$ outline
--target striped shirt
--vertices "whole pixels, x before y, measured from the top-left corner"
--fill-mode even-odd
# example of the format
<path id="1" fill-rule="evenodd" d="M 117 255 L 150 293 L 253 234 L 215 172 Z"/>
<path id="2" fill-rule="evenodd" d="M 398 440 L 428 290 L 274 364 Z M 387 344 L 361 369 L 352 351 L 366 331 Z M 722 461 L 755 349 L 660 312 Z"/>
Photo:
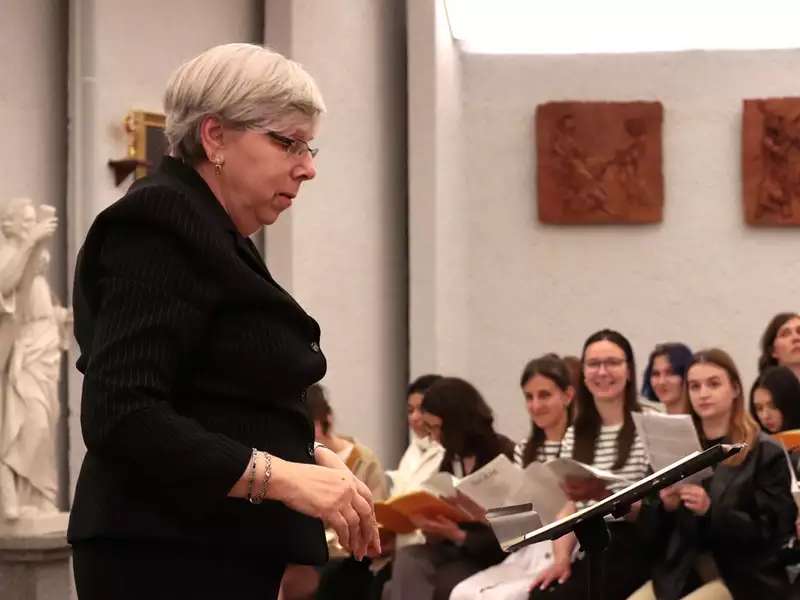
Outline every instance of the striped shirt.
<path id="1" fill-rule="evenodd" d="M 545 462 L 551 459 L 556 458 L 560 455 L 562 445 L 562 441 L 552 441 L 546 440 L 543 444 L 538 447 L 535 459 L 538 462 Z M 529 439 L 524 439 L 515 445 L 514 450 L 514 463 L 521 467 L 523 466 L 523 456 Z"/>
<path id="2" fill-rule="evenodd" d="M 628 459 L 620 469 L 611 469 L 617 457 L 617 437 L 623 425 L 602 426 L 595 444 L 595 451 L 592 466 L 605 470 L 626 478 L 631 482 L 637 481 L 646 476 L 649 470 L 649 466 L 643 443 L 637 434 L 635 434 Z M 574 427 L 570 426 L 566 432 L 562 444 L 561 457 L 574 458 Z M 607 486 L 610 491 L 615 492 L 629 485 L 624 483 L 612 483 Z M 595 501 L 577 502 L 577 509 L 581 510 Z"/>

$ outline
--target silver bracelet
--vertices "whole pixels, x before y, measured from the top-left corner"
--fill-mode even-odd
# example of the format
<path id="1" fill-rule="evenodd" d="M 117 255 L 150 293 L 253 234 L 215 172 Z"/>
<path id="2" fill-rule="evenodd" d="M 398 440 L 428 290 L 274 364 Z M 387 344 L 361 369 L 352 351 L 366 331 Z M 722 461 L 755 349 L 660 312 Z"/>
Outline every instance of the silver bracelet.
<path id="1" fill-rule="evenodd" d="M 328 449 L 328 447 L 324 444 L 320 442 L 315 441 L 313 444 L 313 449 L 315 453 L 318 448 L 324 448 Z"/>
<path id="2" fill-rule="evenodd" d="M 251 504 L 261 504 L 265 498 L 269 482 L 271 478 L 271 455 L 265 452 L 261 452 L 265 459 L 265 469 L 263 485 L 260 492 L 256 497 L 247 497 Z"/>
<path id="3" fill-rule="evenodd" d="M 256 467 L 257 457 L 258 451 L 254 448 L 252 448 L 251 459 L 251 466 L 248 481 L 247 495 L 247 499 L 252 502 L 252 493 L 255 479 L 256 475 Z"/>

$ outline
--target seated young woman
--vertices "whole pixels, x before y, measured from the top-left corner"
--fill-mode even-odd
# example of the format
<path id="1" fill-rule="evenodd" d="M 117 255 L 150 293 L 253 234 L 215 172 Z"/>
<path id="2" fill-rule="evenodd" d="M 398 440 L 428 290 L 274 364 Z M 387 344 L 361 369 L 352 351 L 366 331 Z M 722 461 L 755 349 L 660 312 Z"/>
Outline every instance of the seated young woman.
<path id="1" fill-rule="evenodd" d="M 407 418 L 409 437 L 409 444 L 395 470 L 387 471 L 391 484 L 390 494 L 395 495 L 418 489 L 421 484 L 438 470 L 444 451 L 441 445 L 431 439 L 426 430 L 422 415 L 422 402 L 425 392 L 442 376 L 437 374 L 426 374 L 417 378 L 409 384 L 406 395 Z M 425 541 L 419 538 L 416 543 Z M 413 541 L 408 538 L 407 543 Z"/>
<path id="2" fill-rule="evenodd" d="M 391 561 L 396 549 L 410 545 L 424 543 L 425 537 L 418 531 L 406 534 L 395 534 L 385 529 L 380 529 L 382 555 L 374 559 L 366 558 L 357 562 L 353 557 L 329 562 L 323 570 L 315 600 L 336 600 L 340 598 L 351 600 L 379 600 L 382 596 L 383 585 L 391 578 L 392 565 Z M 390 485 L 390 496 L 399 495 L 417 489 L 432 475 L 438 471 L 444 452 L 440 444 L 430 438 L 422 417 L 422 400 L 425 393 L 442 376 L 437 374 L 424 374 L 410 383 L 406 392 L 406 401 L 409 444 L 402 457 L 396 470 L 386 472 Z"/>
<path id="3" fill-rule="evenodd" d="M 385 597 L 397 600 L 447 600 L 453 587 L 465 578 L 502 560 L 505 556 L 489 526 L 482 522 L 459 524 L 443 517 L 432 519 L 421 517 L 414 521 L 426 536 L 426 543 L 400 548 L 394 557 L 392 578 L 384 590 Z M 425 393 L 422 404 L 423 418 L 431 437 L 445 448 L 440 470 L 462 477 L 485 465 L 501 453 L 512 459 L 514 443 L 494 431 L 492 412 L 478 391 L 469 383 L 460 378 L 447 377 L 436 382 Z"/>
<path id="4" fill-rule="evenodd" d="M 523 468 L 534 461 L 545 462 L 550 459 L 559 456 L 563 437 L 571 420 L 572 404 L 574 393 L 569 369 L 565 362 L 554 354 L 548 354 L 528 362 L 523 371 L 520 382 L 528 414 L 531 421 L 531 432 L 528 438 L 516 445 L 514 452 L 514 462 Z M 549 566 L 552 561 L 552 541 L 529 546 L 509 555 L 503 562 L 475 574 L 455 586 L 449 600 L 523 600 L 528 597 L 530 581 L 541 570 Z"/>
<path id="5" fill-rule="evenodd" d="M 793 312 L 778 313 L 771 319 L 762 335 L 760 344 L 761 352 L 758 363 L 759 373 L 771 366 L 785 366 L 791 369 L 800 380 L 800 314 Z"/>
<path id="6" fill-rule="evenodd" d="M 645 503 L 640 515 L 640 524 L 657 534 L 665 553 L 653 568 L 652 583 L 639 590 L 633 599 L 677 600 L 681 598 L 704 599 L 793 598 L 786 572 L 779 557 L 782 547 L 793 534 L 797 510 L 790 492 L 790 471 L 783 451 L 777 443 L 758 430 L 758 426 L 745 409 L 741 381 L 736 366 L 728 354 L 717 348 L 696 353 L 687 371 L 687 388 L 691 411 L 704 447 L 719 443 L 747 443 L 745 449 L 714 468 L 712 476 L 699 484 L 680 484 L 661 491 L 658 500 Z"/>
<path id="7" fill-rule="evenodd" d="M 788 430 L 800 429 L 800 382 L 791 369 L 785 366 L 772 366 L 764 370 L 755 381 L 750 394 L 750 412 L 765 433 L 773 434 Z"/>
<path id="8" fill-rule="evenodd" d="M 684 392 L 684 382 L 686 370 L 692 359 L 692 352 L 687 346 L 681 343 L 665 343 L 657 345 L 651 353 L 644 373 L 641 394 L 651 405 L 669 414 L 685 414 L 689 413 L 688 400 Z"/>
<path id="9" fill-rule="evenodd" d="M 645 476 L 649 469 L 643 445 L 636 432 L 631 413 L 640 410 L 637 398 L 636 370 L 633 352 L 629 341 L 619 332 L 606 329 L 589 336 L 584 345 L 581 359 L 582 365 L 577 393 L 577 415 L 573 426 L 567 429 L 560 454 L 611 472 L 635 482 Z M 591 583 L 602 586 L 607 600 L 622 600 L 639 587 L 649 576 L 649 562 L 639 546 L 637 530 L 633 523 L 639 508 L 635 506 L 625 518 L 609 523 L 611 541 L 606 551 L 592 559 L 601 563 L 604 581 Z M 575 552 L 577 540 L 571 532 L 555 541 L 553 564 L 535 577 L 530 585 L 530 597 L 558 600 L 584 598 L 590 581 L 589 561 L 580 553 Z M 568 481 L 564 490 L 571 499 L 559 515 L 566 516 L 621 488 L 625 484 L 615 484 L 607 487 L 599 479 Z"/>
<path id="10" fill-rule="evenodd" d="M 372 450 L 362 444 L 354 438 L 339 434 L 334 428 L 334 416 L 324 388 L 319 384 L 314 384 L 306 390 L 306 404 L 315 429 L 315 441 L 324 445 L 337 454 L 356 477 L 367 485 L 376 501 L 385 499 L 388 494 L 387 479 L 380 461 Z M 373 577 L 368 568 L 370 560 L 357 561 L 341 546 L 334 530 L 325 530 L 328 544 L 329 561 L 322 569 L 306 565 L 288 565 L 283 577 L 279 596 L 279 600 L 310 600 L 314 598 L 336 597 L 336 591 L 332 597 L 330 586 L 323 586 L 320 590 L 320 583 L 326 579 L 326 572 L 336 572 L 342 574 L 338 577 L 344 585 L 360 587 L 364 581 L 368 581 Z"/>
<path id="11" fill-rule="evenodd" d="M 750 393 L 750 412 L 765 433 L 772 435 L 785 431 L 800 429 L 800 382 L 791 369 L 785 366 L 772 366 L 765 369 L 759 376 L 754 383 Z M 792 465 L 796 474 L 800 473 L 800 448 L 794 447 L 787 447 Z"/>

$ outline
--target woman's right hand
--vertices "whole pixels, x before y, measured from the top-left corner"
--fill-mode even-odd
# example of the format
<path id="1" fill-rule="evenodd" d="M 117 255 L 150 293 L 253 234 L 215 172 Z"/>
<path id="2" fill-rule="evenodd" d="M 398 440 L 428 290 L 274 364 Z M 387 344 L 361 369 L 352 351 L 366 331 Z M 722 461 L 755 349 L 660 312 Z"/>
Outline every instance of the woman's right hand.
<path id="1" fill-rule="evenodd" d="M 561 487 L 567 497 L 571 500 L 577 502 L 577 501 L 600 500 L 611 494 L 606 488 L 606 482 L 598 478 L 567 477 L 564 481 Z"/>
<path id="2" fill-rule="evenodd" d="M 539 573 L 534 579 L 529 587 L 529 591 L 545 590 L 556 583 L 562 584 L 568 580 L 571 575 L 571 563 L 569 559 L 557 560 L 550 566 Z"/>
<path id="3" fill-rule="evenodd" d="M 282 502 L 294 510 L 321 520 L 335 531 L 341 545 L 359 560 L 368 554 L 380 554 L 380 549 L 371 491 L 347 469 L 289 462 L 272 456 L 272 476 L 266 497 Z"/>
<path id="4" fill-rule="evenodd" d="M 659 492 L 659 496 L 663 505 L 665 510 L 669 512 L 673 512 L 678 509 L 681 503 L 679 492 L 677 487 L 673 485 L 662 489 Z"/>

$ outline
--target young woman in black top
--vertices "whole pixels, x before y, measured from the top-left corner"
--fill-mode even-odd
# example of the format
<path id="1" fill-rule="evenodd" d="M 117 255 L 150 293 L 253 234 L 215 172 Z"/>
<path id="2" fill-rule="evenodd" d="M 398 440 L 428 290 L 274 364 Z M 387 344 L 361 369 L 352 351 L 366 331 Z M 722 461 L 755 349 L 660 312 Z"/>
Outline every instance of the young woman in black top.
<path id="1" fill-rule="evenodd" d="M 687 371 L 687 387 L 691 411 L 704 446 L 720 443 L 747 443 L 745 449 L 716 467 L 711 477 L 700 484 L 681 484 L 662 490 L 657 501 L 646 503 L 639 520 L 663 546 L 664 554 L 653 570 L 652 587 L 637 592 L 636 599 L 678 600 L 706 585 L 703 597 L 747 599 L 792 597 L 785 569 L 779 558 L 780 550 L 793 534 L 797 509 L 790 492 L 790 471 L 782 447 L 762 433 L 745 408 L 740 377 L 732 358 L 722 350 L 712 349 L 696 353 Z"/>
<path id="2" fill-rule="evenodd" d="M 392 600 L 447 600 L 453 587 L 465 578 L 502 560 L 504 555 L 493 533 L 487 524 L 479 522 L 459 524 L 443 517 L 433 518 L 420 517 L 414 522 L 427 537 L 425 544 L 401 548 L 395 557 L 390 590 Z M 468 382 L 458 378 L 447 377 L 437 381 L 424 395 L 422 406 L 424 420 L 432 438 L 440 443 L 446 451 L 439 470 L 462 477 L 485 465 L 501 453 L 512 459 L 514 444 L 507 438 L 494 431 L 492 412 L 478 391 Z"/>

